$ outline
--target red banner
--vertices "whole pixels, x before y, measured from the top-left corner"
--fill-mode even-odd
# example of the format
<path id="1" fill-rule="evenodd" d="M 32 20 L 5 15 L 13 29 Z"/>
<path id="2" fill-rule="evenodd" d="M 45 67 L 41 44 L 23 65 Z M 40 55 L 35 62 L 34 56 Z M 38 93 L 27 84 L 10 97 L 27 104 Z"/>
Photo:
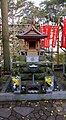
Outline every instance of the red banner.
<path id="1" fill-rule="evenodd" d="M 63 48 L 61 47 L 66 48 L 66 37 L 62 31 L 62 33 L 61 44 L 61 46 L 59 47 Z"/>
<path id="2" fill-rule="evenodd" d="M 49 48 L 50 46 L 50 38 L 51 30 L 51 26 L 47 25 L 45 26 L 44 27 L 44 33 L 48 35 L 48 37 L 44 39 L 43 47 L 45 48 Z"/>
<path id="3" fill-rule="evenodd" d="M 48 48 L 50 47 L 50 36 L 51 30 L 51 26 L 47 25 L 45 26 L 40 26 L 40 32 L 43 33 L 47 34 L 49 36 L 47 38 L 41 39 L 40 38 L 41 47 Z"/>
<path id="4" fill-rule="evenodd" d="M 56 42 L 59 36 L 58 37 L 59 33 L 59 26 L 54 26 L 53 28 L 53 32 L 52 45 L 53 49 L 56 45 Z"/>
<path id="5" fill-rule="evenodd" d="M 43 33 L 44 33 L 44 26 L 40 26 L 40 32 Z M 44 39 L 40 39 L 41 48 L 42 46 L 43 48 L 43 45 Z"/>
<path id="6" fill-rule="evenodd" d="M 62 43 L 63 46 L 61 47 L 66 48 L 66 36 L 63 36 L 63 45 Z"/>
<path id="7" fill-rule="evenodd" d="M 64 19 L 63 24 L 64 24 L 63 31 L 64 36 L 66 36 L 66 19 Z"/>
<path id="8" fill-rule="evenodd" d="M 64 25 L 62 33 L 61 46 L 61 47 L 66 48 L 66 20 L 65 18 L 63 22 L 64 24 Z"/>

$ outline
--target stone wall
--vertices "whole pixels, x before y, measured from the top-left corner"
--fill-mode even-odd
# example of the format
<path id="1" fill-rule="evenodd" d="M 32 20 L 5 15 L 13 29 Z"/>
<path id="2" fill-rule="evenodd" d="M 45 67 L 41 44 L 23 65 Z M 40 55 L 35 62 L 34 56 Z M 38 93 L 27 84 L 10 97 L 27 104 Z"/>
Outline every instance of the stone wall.
<path id="1" fill-rule="evenodd" d="M 9 101 L 11 102 L 7 101 L 5 101 L 1 102 L 0 100 L 0 120 L 66 120 L 66 100 L 41 100 L 37 101 L 39 100 L 33 101 L 35 100 L 31 101 L 25 100 L 17 101 L 18 100 L 14 101 Z"/>

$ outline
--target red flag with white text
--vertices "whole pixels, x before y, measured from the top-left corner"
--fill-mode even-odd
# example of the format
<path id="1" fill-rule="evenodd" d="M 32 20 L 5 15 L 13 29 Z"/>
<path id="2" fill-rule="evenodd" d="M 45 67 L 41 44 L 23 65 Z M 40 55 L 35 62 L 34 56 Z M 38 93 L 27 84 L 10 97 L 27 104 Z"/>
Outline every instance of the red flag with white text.
<path id="1" fill-rule="evenodd" d="M 61 45 L 61 47 L 66 48 L 66 20 L 65 18 L 63 22 L 64 26 L 62 32 Z"/>
<path id="2" fill-rule="evenodd" d="M 59 36 L 59 25 L 58 27 L 57 25 L 53 27 L 53 33 L 52 44 L 53 49 L 56 45 L 56 42 Z"/>
<path id="3" fill-rule="evenodd" d="M 40 32 L 43 33 L 44 33 L 44 26 L 40 26 Z M 43 45 L 44 39 L 40 39 L 41 48 L 42 46 L 43 48 Z"/>
<path id="4" fill-rule="evenodd" d="M 66 36 L 66 19 L 64 19 L 63 24 L 64 24 L 63 31 L 64 36 Z"/>
<path id="5" fill-rule="evenodd" d="M 62 32 L 61 42 L 61 46 L 59 47 L 63 48 L 61 47 L 66 48 L 66 37 L 63 31 Z"/>
<path id="6" fill-rule="evenodd" d="M 44 33 L 48 35 L 48 37 L 44 39 L 43 46 L 45 48 L 49 48 L 50 46 L 50 38 L 51 30 L 51 26 L 47 25 L 45 26 L 44 27 Z"/>

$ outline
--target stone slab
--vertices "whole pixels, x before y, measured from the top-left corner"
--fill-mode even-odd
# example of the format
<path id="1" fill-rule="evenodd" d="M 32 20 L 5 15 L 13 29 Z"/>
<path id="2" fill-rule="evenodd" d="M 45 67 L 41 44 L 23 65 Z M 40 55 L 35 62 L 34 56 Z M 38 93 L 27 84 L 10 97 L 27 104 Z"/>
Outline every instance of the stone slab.
<path id="1" fill-rule="evenodd" d="M 8 118 L 11 114 L 11 110 L 10 110 L 7 108 L 1 108 L 0 111 L 0 116 L 6 118 Z"/>
<path id="2" fill-rule="evenodd" d="M 18 113 L 24 116 L 25 116 L 31 113 L 34 109 L 35 108 L 27 107 L 14 107 L 13 110 Z"/>

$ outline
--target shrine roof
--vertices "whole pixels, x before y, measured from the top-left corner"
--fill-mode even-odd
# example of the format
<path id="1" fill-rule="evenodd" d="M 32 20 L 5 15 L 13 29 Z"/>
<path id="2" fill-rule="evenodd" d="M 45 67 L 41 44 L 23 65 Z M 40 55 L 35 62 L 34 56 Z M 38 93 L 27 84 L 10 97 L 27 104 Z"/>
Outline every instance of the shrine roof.
<path id="1" fill-rule="evenodd" d="M 16 35 L 17 38 L 22 39 L 35 39 L 33 38 L 38 39 L 43 39 L 47 37 L 47 35 L 43 34 L 39 35 L 32 34 L 28 35 Z"/>
<path id="2" fill-rule="evenodd" d="M 28 30 L 22 34 L 18 35 L 16 35 L 17 38 L 22 39 L 35 39 L 33 38 L 38 39 L 43 39 L 47 37 L 48 35 L 47 34 L 43 34 L 38 31 L 32 23 L 31 26 L 29 26 Z"/>

